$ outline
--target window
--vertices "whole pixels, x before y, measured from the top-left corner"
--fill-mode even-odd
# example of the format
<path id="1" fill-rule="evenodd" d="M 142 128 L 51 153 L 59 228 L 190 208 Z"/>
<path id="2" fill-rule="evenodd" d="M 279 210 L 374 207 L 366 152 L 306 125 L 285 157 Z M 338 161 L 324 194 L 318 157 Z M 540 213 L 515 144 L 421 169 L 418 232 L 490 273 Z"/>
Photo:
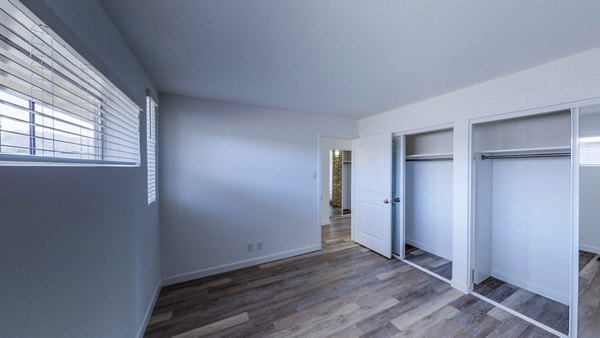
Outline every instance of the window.
<path id="1" fill-rule="evenodd" d="M 580 110 L 579 143 L 580 166 L 600 166 L 600 106 L 596 105 L 597 106 L 583 107 Z"/>
<path id="2" fill-rule="evenodd" d="M 0 160 L 27 162 L 63 162 L 138 165 L 140 161 L 139 138 L 139 108 L 132 101 L 21 4 L 12 0 L 0 0 Z"/>
<path id="3" fill-rule="evenodd" d="M 157 200 L 156 199 L 156 156 L 155 152 L 156 146 L 156 111 L 157 105 L 149 95 L 147 98 L 146 118 L 147 150 L 147 163 L 148 205 Z"/>

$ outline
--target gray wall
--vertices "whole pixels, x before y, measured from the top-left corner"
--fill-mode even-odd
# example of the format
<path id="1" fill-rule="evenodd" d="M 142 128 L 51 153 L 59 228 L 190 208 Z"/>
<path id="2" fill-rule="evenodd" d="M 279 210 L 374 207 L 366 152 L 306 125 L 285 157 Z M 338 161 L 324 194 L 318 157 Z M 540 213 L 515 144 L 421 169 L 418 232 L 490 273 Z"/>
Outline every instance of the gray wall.
<path id="1" fill-rule="evenodd" d="M 145 140 L 142 136 L 142 166 L 126 168 L 114 167 L 22 167 L 0 166 L 0 293 L 0 337 L 133 337 L 139 334 L 160 281 L 158 222 L 158 209 L 156 203 L 147 206 L 145 154 Z M 156 90 L 116 30 L 100 5 L 95 1 L 26 0 L 22 1 L 62 37 L 115 83 L 141 107 L 145 108 L 145 89 Z M 145 115 L 141 113 L 141 135 L 145 135 Z"/>
<path id="2" fill-rule="evenodd" d="M 162 173 L 160 205 L 161 211 L 161 254 L 163 275 L 167 284 L 315 250 L 320 247 L 320 222 L 318 216 L 320 189 L 318 177 L 319 165 L 318 134 L 352 139 L 358 130 L 356 121 L 235 104 L 171 96 L 161 96 L 160 141 L 163 156 L 160 167 Z M 247 252 L 248 243 L 263 240 L 264 248 L 258 251 Z"/>

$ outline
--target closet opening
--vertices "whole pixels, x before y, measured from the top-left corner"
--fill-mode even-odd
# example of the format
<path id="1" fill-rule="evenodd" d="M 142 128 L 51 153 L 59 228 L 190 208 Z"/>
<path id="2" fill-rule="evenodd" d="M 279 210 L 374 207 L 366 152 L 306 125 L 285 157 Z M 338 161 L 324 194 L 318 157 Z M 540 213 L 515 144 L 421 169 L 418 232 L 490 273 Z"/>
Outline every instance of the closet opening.
<path id="1" fill-rule="evenodd" d="M 472 197 L 471 201 L 473 224 L 473 293 L 532 319 L 552 332 L 565 335 L 569 333 L 571 255 L 571 110 L 566 110 L 544 114 L 482 123 L 472 125 Z M 499 311 L 491 316 L 501 316 L 503 311 Z"/>
<path id="2" fill-rule="evenodd" d="M 399 135 L 394 138 L 394 186 L 392 246 L 394 255 L 448 282 L 452 279 L 452 249 L 453 201 L 453 129 L 444 129 L 413 134 Z"/>

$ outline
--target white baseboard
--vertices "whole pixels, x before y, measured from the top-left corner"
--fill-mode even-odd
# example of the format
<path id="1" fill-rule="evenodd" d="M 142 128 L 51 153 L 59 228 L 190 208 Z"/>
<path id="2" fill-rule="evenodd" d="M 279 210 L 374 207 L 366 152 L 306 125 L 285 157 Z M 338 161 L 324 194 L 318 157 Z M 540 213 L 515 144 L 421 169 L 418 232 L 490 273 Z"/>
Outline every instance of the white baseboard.
<path id="1" fill-rule="evenodd" d="M 469 294 L 469 288 L 467 284 L 457 281 L 454 279 L 453 278 L 450 282 L 450 284 L 452 287 L 465 294 Z"/>
<path id="2" fill-rule="evenodd" d="M 162 282 L 162 286 L 165 286 L 200 278 L 238 269 L 250 266 L 257 265 L 278 260 L 292 257 L 307 253 L 313 252 L 321 249 L 321 245 L 314 245 L 308 247 L 274 254 L 232 263 L 204 269 L 188 273 L 181 274 L 164 278 Z"/>
<path id="3" fill-rule="evenodd" d="M 581 250 L 597 254 L 600 254 L 600 247 L 592 246 L 593 245 L 580 244 L 579 246 L 580 250 Z"/>
<path id="4" fill-rule="evenodd" d="M 473 282 L 476 284 L 478 284 L 484 281 L 491 276 L 491 272 L 487 271 L 485 272 L 487 273 L 479 272 L 475 272 L 475 279 Z"/>
<path id="5" fill-rule="evenodd" d="M 556 290 L 553 290 L 539 285 L 508 274 L 503 273 L 496 270 L 492 270 L 492 276 L 501 280 L 517 286 L 537 294 L 556 301 L 569 306 L 570 299 L 569 294 L 570 293 L 564 294 Z"/>
<path id="6" fill-rule="evenodd" d="M 156 286 L 153 298 L 150 303 L 146 311 L 146 313 L 144 319 L 140 328 L 139 328 L 137 337 L 142 338 L 143 338 L 145 331 L 150 319 L 161 289 L 162 282 L 160 279 L 158 283 Z"/>
<path id="7" fill-rule="evenodd" d="M 428 252 L 440 257 L 441 257 L 450 261 L 452 261 L 452 254 L 449 252 L 442 251 L 432 246 L 427 245 L 423 243 L 406 238 L 405 241 L 408 244 Z"/>

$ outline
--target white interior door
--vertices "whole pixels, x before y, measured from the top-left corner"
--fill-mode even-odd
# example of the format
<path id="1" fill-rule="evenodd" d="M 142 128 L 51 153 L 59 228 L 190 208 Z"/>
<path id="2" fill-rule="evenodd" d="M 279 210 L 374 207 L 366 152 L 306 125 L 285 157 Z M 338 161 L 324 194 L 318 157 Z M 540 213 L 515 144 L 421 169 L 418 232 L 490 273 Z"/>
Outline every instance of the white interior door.
<path id="1" fill-rule="evenodd" d="M 356 139 L 353 144 L 353 162 L 354 192 L 352 212 L 353 212 L 352 223 L 353 239 L 360 244 L 386 257 L 391 259 L 392 237 L 392 143 L 391 134 L 384 134 Z"/>

